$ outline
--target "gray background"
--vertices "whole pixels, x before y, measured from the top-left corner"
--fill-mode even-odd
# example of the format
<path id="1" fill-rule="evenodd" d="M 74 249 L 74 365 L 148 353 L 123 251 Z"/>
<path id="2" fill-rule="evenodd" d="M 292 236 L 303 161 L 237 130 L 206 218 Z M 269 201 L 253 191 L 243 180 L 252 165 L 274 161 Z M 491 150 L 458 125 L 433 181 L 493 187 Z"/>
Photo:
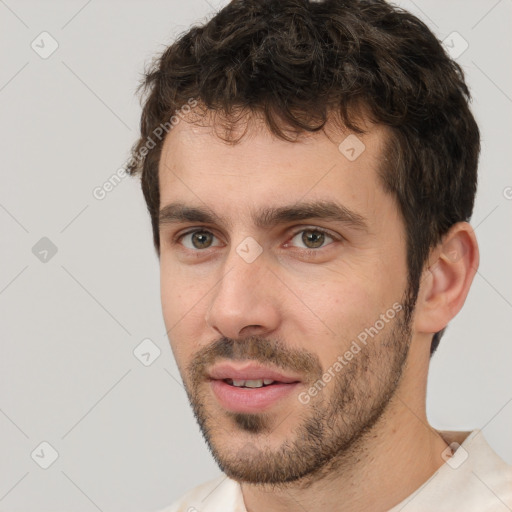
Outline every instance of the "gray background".
<path id="1" fill-rule="evenodd" d="M 0 1 L 0 71 L 1 151 L 0 223 L 2 243 L 0 273 L 1 351 L 0 418 L 0 511 L 151 511 L 166 505 L 194 485 L 219 474 L 194 422 L 167 340 L 160 307 L 158 262 L 152 247 L 150 224 L 138 180 L 126 178 L 100 201 L 91 193 L 123 165 L 138 131 L 140 107 L 134 92 L 145 63 L 188 26 L 227 2 L 210 0 L 176 1 Z M 414 1 L 399 3 L 421 17 L 442 40 L 456 30 L 470 46 L 458 58 L 466 72 L 483 138 L 479 189 L 473 221 L 481 248 L 481 265 L 464 309 L 452 323 L 432 363 L 428 394 L 428 416 L 435 428 L 459 430 L 482 428 L 488 441 L 505 460 L 512 463 L 512 382 L 511 267 L 512 247 L 512 178 L 510 167 L 512 108 L 511 28 L 512 1 Z M 148 367 L 134 356 L 133 349 L 148 337 L 162 352 Z M 47 52 L 52 43 L 40 33 L 46 30 L 60 46 L 45 60 L 31 48 L 32 41 Z M 58 459 L 46 470 L 39 466 L 51 459 L 51 449 L 38 446 L 45 440 L 58 452 Z M 57 248 L 56 255 L 42 253 L 47 245 L 46 236 Z M 454 48 L 462 49 L 460 38 Z"/>

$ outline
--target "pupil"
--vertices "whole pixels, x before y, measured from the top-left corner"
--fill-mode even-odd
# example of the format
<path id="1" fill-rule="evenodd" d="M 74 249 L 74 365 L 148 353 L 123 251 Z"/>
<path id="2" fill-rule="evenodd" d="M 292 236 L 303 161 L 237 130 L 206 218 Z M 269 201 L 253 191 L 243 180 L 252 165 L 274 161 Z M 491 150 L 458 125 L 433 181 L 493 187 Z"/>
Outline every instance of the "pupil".
<path id="1" fill-rule="evenodd" d="M 316 231 L 305 231 L 302 236 L 303 241 L 305 245 L 311 248 L 315 248 L 321 246 L 324 240 L 324 234 L 320 232 Z"/>
<path id="2" fill-rule="evenodd" d="M 199 248 L 204 248 L 209 246 L 211 242 L 211 240 L 209 240 L 210 234 L 208 233 L 202 232 L 198 232 L 193 234 L 193 243 L 194 247 Z"/>

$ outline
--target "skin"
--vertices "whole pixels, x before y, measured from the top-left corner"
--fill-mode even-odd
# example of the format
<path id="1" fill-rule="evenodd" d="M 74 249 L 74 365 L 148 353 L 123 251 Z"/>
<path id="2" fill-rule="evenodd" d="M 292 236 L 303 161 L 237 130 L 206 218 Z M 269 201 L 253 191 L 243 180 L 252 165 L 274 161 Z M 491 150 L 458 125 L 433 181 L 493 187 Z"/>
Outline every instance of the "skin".
<path id="1" fill-rule="evenodd" d="M 161 250 L 160 257 L 162 310 L 172 348 L 196 418 L 219 466 L 227 475 L 241 482 L 244 501 L 248 512 L 297 511 L 298 501 L 308 512 L 323 511 L 387 510 L 411 494 L 445 462 L 441 455 L 448 445 L 426 420 L 425 401 L 431 335 L 444 327 L 463 305 L 478 264 L 478 250 L 473 231 L 467 223 L 456 224 L 431 253 L 423 274 L 414 312 L 408 319 L 407 276 L 405 227 L 394 197 L 385 192 L 376 173 L 384 160 L 383 143 L 389 132 L 379 125 L 367 126 L 368 133 L 358 136 L 367 149 L 354 161 L 349 161 L 337 148 L 347 135 L 329 123 L 325 132 L 310 134 L 293 143 L 274 138 L 258 118 L 251 117 L 243 140 L 232 146 L 222 141 L 211 126 L 180 122 L 165 139 L 159 171 L 161 209 L 176 200 L 191 206 L 207 207 L 225 219 L 213 225 L 195 222 L 163 223 L 160 228 Z M 374 324 L 396 303 L 403 309 L 374 336 L 310 402 L 302 403 L 295 392 L 262 414 L 232 414 L 217 402 L 204 373 L 219 361 L 258 361 L 302 377 L 298 392 L 304 392 L 345 353 L 360 333 Z M 311 200 L 334 200 L 365 218 L 367 229 L 325 219 L 309 219 L 261 229 L 252 223 L 251 213 L 265 207 L 290 205 Z M 250 264 L 235 251 L 248 236 L 258 242 L 263 252 Z M 305 245 L 303 234 L 318 236 L 317 227 L 329 233 L 315 249 Z M 202 232 L 202 237 L 180 236 L 194 230 Z"/>

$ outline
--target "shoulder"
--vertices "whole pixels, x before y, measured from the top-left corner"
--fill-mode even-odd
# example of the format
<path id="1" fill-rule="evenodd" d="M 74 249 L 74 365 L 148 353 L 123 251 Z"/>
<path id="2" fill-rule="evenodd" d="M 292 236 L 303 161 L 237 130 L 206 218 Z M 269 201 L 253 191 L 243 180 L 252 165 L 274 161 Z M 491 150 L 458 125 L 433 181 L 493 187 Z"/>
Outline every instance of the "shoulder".
<path id="1" fill-rule="evenodd" d="M 434 510 L 438 512 L 452 512 L 457 509 L 466 512 L 500 512 L 507 509 L 512 510 L 512 467 L 497 455 L 485 439 L 480 429 L 472 432 L 454 432 L 438 431 L 452 449 L 454 453 L 436 473 L 415 492 L 389 512 L 430 512 Z"/>
<path id="2" fill-rule="evenodd" d="M 228 478 L 223 474 L 218 477 L 203 483 L 191 489 L 165 509 L 161 509 L 159 512 L 214 512 L 222 510 L 245 512 L 245 508 L 243 508 L 243 501 L 240 488 L 238 483 Z"/>
<path id="3" fill-rule="evenodd" d="M 512 507 L 512 467 L 497 454 L 486 440 L 481 430 L 477 429 L 470 433 L 462 443 L 455 442 L 458 446 L 453 457 L 453 462 L 448 459 L 442 471 L 439 483 L 445 483 L 445 492 L 449 491 L 446 485 L 457 492 L 459 501 L 464 502 L 466 511 L 492 512 Z"/>
<path id="4" fill-rule="evenodd" d="M 503 460 L 493 449 L 481 435 L 480 441 L 482 448 L 478 452 L 480 459 L 472 469 L 472 476 L 475 487 L 479 488 L 481 495 L 487 497 L 486 503 L 489 511 L 497 511 L 507 509 L 512 510 L 512 466 Z"/>

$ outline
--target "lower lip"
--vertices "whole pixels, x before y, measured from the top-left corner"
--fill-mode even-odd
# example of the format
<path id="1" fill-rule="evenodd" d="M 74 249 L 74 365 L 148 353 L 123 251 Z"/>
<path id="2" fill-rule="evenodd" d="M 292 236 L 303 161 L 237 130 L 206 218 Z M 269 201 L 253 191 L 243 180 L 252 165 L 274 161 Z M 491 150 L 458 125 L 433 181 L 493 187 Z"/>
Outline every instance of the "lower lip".
<path id="1" fill-rule="evenodd" d="M 210 380 L 211 387 L 218 401 L 224 408 L 234 412 L 244 412 L 249 413 L 260 412 L 268 408 L 297 390 L 298 382 L 288 384 L 280 383 L 258 388 L 246 388 L 236 387 L 228 384 L 222 380 Z"/>

